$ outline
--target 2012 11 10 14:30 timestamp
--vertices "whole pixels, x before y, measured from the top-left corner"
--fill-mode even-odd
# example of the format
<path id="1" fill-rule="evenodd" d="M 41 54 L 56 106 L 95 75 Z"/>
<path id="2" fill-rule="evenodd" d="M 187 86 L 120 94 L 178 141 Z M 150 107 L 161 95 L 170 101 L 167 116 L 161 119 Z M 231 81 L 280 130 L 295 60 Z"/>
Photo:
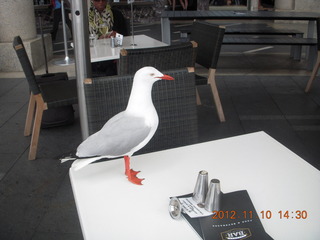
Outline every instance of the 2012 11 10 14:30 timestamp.
<path id="1" fill-rule="evenodd" d="M 258 215 L 259 216 L 255 215 L 253 211 L 239 211 L 232 210 L 228 211 L 213 211 L 213 214 L 212 219 L 251 219 L 260 217 L 262 219 L 271 219 L 275 217 L 279 219 L 307 219 L 308 215 L 307 211 L 305 210 L 296 210 L 292 211 L 288 210 L 282 210 L 275 212 L 268 210 L 264 211 L 264 210 L 259 212 Z"/>

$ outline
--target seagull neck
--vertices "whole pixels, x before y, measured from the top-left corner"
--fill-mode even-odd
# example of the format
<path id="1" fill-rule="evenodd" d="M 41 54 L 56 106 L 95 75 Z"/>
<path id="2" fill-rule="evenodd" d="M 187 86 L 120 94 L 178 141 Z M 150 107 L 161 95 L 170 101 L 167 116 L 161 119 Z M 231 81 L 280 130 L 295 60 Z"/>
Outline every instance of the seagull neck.
<path id="1" fill-rule="evenodd" d="M 151 108 L 154 108 L 152 100 L 152 92 L 151 94 L 152 88 L 152 84 L 145 84 L 133 83 L 132 89 L 128 103 L 127 107 L 127 111 L 129 111 L 137 114 L 140 113 L 144 114 L 147 111 Z"/>

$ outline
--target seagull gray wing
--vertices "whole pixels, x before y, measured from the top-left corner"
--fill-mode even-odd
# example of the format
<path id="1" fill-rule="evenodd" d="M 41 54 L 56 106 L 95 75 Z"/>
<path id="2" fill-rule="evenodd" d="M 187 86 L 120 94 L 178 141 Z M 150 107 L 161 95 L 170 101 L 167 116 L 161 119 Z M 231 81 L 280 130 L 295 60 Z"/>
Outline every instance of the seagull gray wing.
<path id="1" fill-rule="evenodd" d="M 137 117 L 130 115 L 125 112 L 121 112 L 113 117 L 105 124 L 101 130 L 90 136 L 81 144 L 79 146 L 77 150 L 77 156 L 80 157 L 97 156 L 104 155 L 102 156 L 116 157 L 125 155 L 132 151 L 132 149 L 139 145 L 143 141 L 147 138 L 151 130 L 151 126 L 147 126 L 145 119 L 141 117 Z"/>

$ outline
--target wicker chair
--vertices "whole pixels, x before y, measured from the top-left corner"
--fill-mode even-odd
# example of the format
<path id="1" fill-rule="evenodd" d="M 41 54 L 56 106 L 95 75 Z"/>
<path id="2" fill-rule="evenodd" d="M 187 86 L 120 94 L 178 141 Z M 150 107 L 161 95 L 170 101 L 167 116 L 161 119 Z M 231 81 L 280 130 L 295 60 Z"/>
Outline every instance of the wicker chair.
<path id="1" fill-rule="evenodd" d="M 220 122 L 224 122 L 225 118 L 219 95 L 219 93 L 216 85 L 215 76 L 218 61 L 222 44 L 222 42 L 225 30 L 223 27 L 205 22 L 195 21 L 192 27 L 191 40 L 197 42 L 198 46 L 196 61 L 196 63 L 208 69 L 208 78 L 204 79 L 200 76 L 196 76 L 196 84 L 199 85 L 206 84 L 210 84 L 215 104 Z"/>
<path id="2" fill-rule="evenodd" d="M 320 67 L 320 18 L 318 18 L 317 21 L 317 42 L 318 40 L 317 49 L 318 47 L 317 55 L 317 59 L 315 64 L 310 78 L 305 89 L 305 92 L 309 92 L 311 88 L 313 82 L 316 77 Z"/>
<path id="3" fill-rule="evenodd" d="M 153 87 L 152 97 L 159 116 L 159 126 L 155 135 L 152 139 L 139 153 L 155 151 L 196 143 L 198 139 L 197 119 L 195 95 L 194 72 L 189 73 L 185 67 L 184 69 L 174 70 L 162 72 L 175 78 L 175 81 L 159 81 Z M 89 133 L 90 135 L 101 129 L 104 124 L 113 116 L 126 108 L 131 90 L 133 75 L 123 75 L 121 76 L 114 76 L 86 79 L 84 86 L 86 100 L 88 119 Z"/>
<path id="4" fill-rule="evenodd" d="M 77 89 L 76 80 L 62 81 L 49 82 L 41 84 L 37 83 L 36 77 L 33 70 L 21 38 L 18 36 L 14 38 L 13 45 L 23 69 L 31 91 L 26 120 L 24 134 L 25 136 L 29 136 L 32 130 L 32 135 L 28 159 L 33 161 L 36 157 L 37 149 L 40 131 L 41 124 L 44 111 L 48 109 L 66 106 L 77 103 Z M 33 122 L 33 129 L 32 126 L 32 121 Z"/>
<path id="5" fill-rule="evenodd" d="M 176 69 L 186 67 L 194 67 L 197 48 L 197 44 L 194 42 L 189 42 L 180 44 L 154 48 L 136 49 L 122 49 L 120 53 L 120 58 L 118 62 L 118 74 L 120 75 L 133 74 L 139 69 L 145 66 L 152 66 L 156 68 L 161 71 L 163 70 Z"/>

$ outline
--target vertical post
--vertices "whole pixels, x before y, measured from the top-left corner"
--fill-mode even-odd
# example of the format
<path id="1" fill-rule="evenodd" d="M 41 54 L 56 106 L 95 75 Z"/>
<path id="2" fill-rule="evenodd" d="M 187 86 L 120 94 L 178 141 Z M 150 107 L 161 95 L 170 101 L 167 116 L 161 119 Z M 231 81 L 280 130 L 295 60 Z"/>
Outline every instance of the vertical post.
<path id="1" fill-rule="evenodd" d="M 167 43 L 169 45 L 171 45 L 171 37 L 170 22 L 169 17 L 161 17 L 161 30 L 162 38 L 162 42 Z"/>
<path id="2" fill-rule="evenodd" d="M 79 113 L 80 117 L 81 131 L 83 140 L 85 140 L 89 135 L 87 115 L 86 101 L 84 91 L 84 81 L 87 77 L 91 77 L 91 66 L 89 44 L 89 35 L 88 12 L 87 1 L 81 0 L 73 0 L 72 5 L 72 18 L 74 33 L 73 32 L 76 69 L 78 95 Z"/>
<path id="3" fill-rule="evenodd" d="M 248 0 L 247 6 L 249 11 L 258 11 L 259 4 L 259 0 Z"/>
<path id="4" fill-rule="evenodd" d="M 62 66 L 71 65 L 69 64 L 74 64 L 74 60 L 70 58 L 69 58 L 68 54 L 67 41 L 66 24 L 65 15 L 64 0 L 61 0 L 61 8 L 62 20 L 63 32 L 64 44 L 65 58 L 61 60 L 56 60 L 54 63 L 54 64 Z"/>
<path id="5" fill-rule="evenodd" d="M 274 2 L 274 5 L 275 9 L 280 10 L 294 10 L 295 8 L 295 0 L 278 0 Z"/>
<path id="6" fill-rule="evenodd" d="M 131 46 L 137 46 L 137 44 L 135 44 L 134 37 L 134 19 L 133 4 L 134 0 L 128 0 L 128 4 L 129 2 L 131 6 L 131 27 L 132 41 Z"/>

